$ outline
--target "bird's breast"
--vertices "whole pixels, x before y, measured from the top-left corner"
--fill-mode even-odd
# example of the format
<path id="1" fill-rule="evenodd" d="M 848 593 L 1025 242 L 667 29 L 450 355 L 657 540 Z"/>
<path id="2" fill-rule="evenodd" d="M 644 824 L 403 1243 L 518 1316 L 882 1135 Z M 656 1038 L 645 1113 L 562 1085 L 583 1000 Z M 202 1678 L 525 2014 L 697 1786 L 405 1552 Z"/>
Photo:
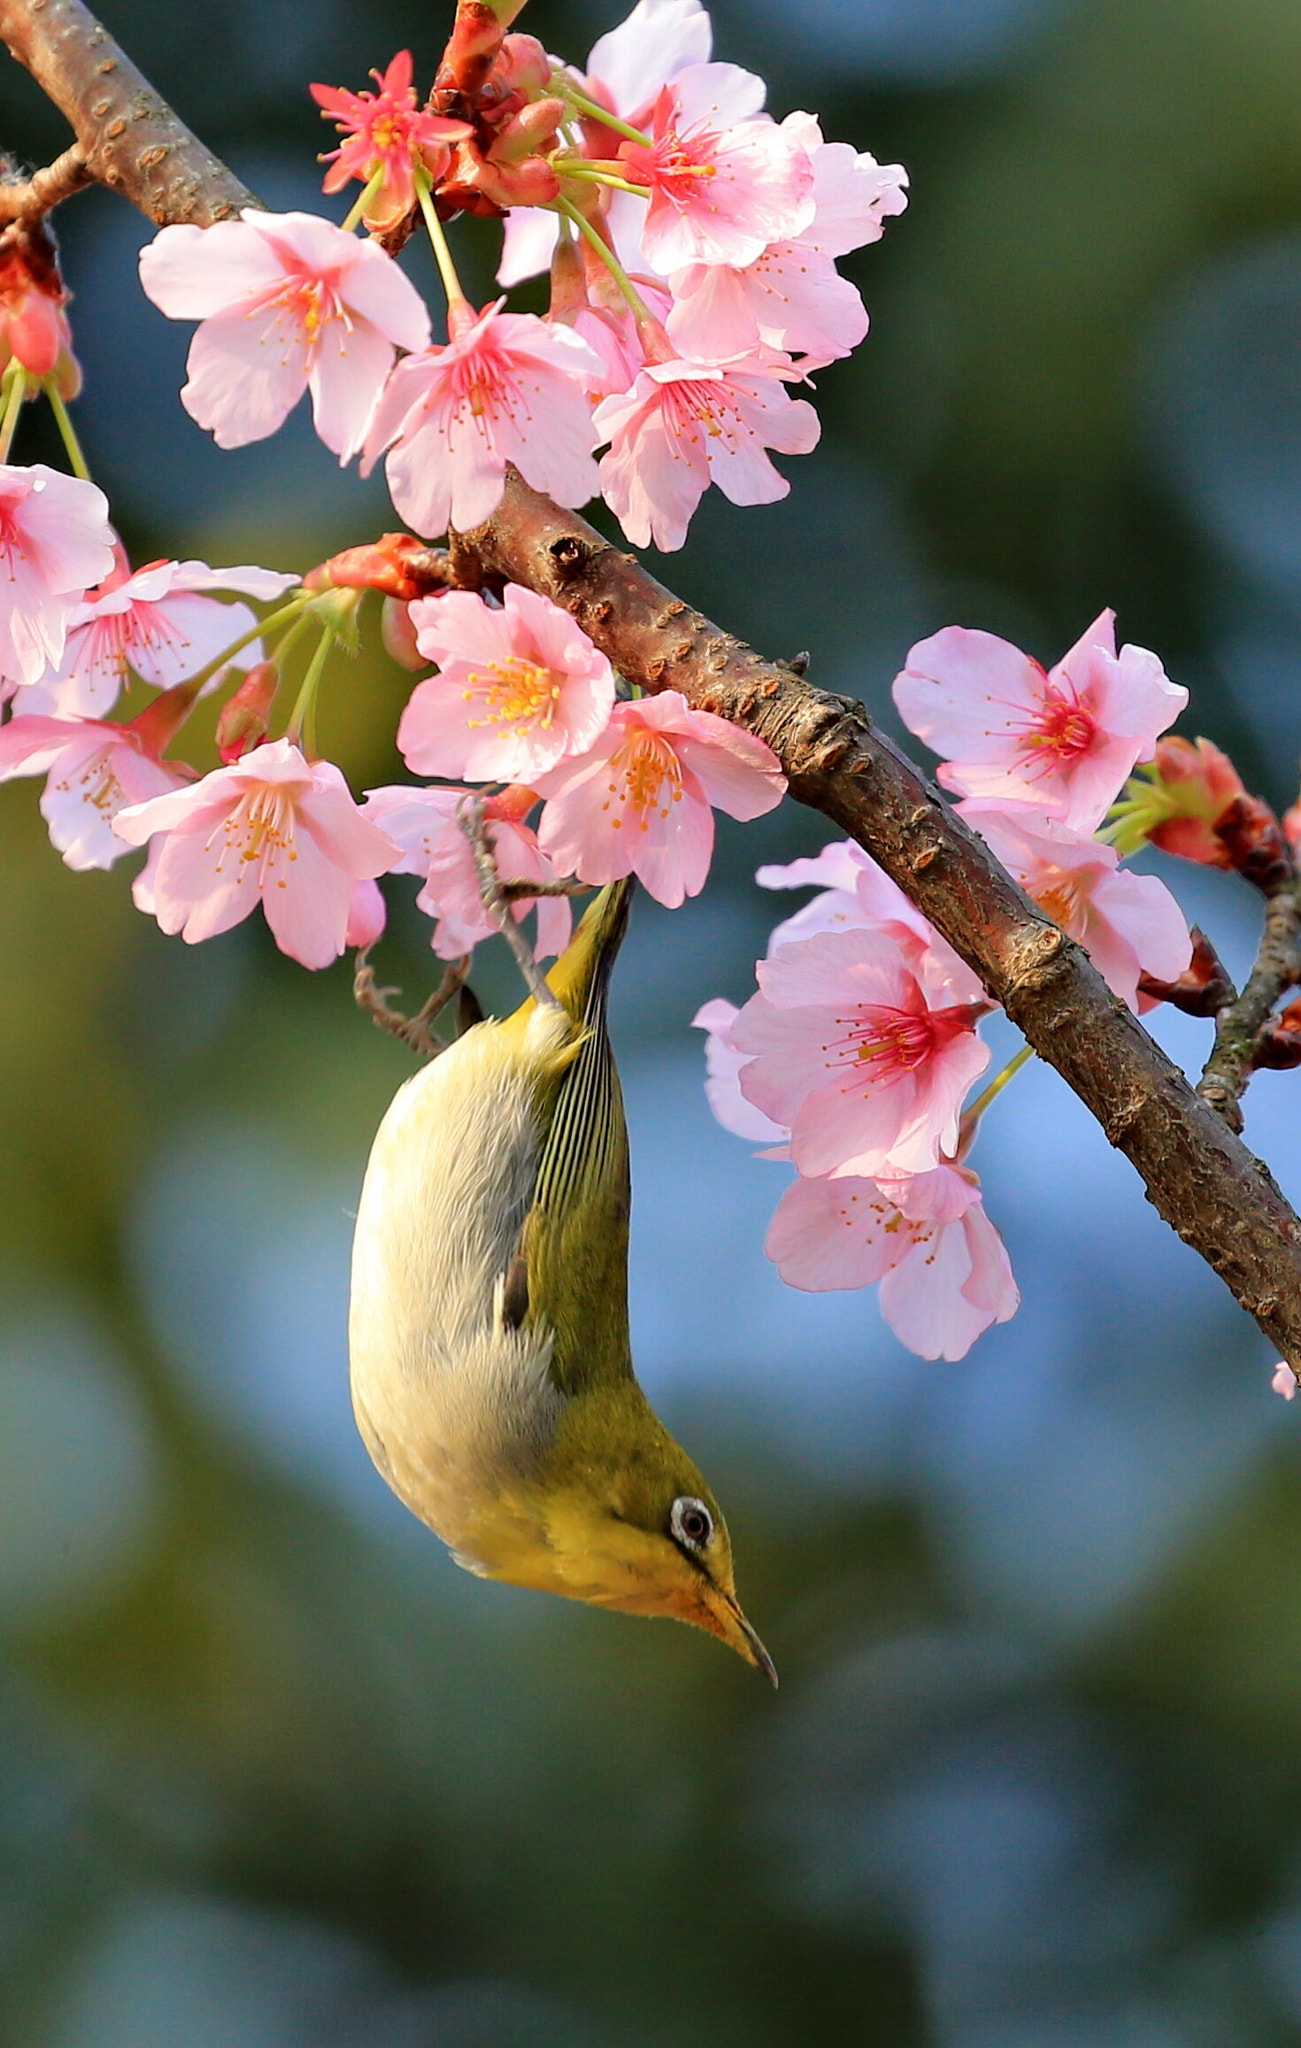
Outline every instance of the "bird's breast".
<path id="1" fill-rule="evenodd" d="M 401 1088 L 380 1125 L 366 1170 L 354 1237 L 350 1331 L 352 1391 L 358 1424 L 379 1470 L 406 1504 L 459 1552 L 475 1555 L 474 1530 L 504 1488 L 527 1476 L 552 1439 L 563 1402 L 549 1376 L 550 1339 L 527 1325 L 516 1329 L 502 1315 L 502 1285 L 533 1195 L 541 1140 L 534 1059 L 498 1025 L 486 1022 L 467 1033 Z"/>

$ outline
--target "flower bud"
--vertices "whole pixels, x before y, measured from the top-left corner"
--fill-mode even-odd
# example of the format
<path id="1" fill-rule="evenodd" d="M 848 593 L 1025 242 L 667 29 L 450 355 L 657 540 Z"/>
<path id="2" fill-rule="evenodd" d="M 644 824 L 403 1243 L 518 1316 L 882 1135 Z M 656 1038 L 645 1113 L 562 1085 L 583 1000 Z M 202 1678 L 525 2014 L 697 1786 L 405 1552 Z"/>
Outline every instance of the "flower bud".
<path id="1" fill-rule="evenodd" d="M 557 129 L 566 112 L 565 102 L 557 98 L 546 97 L 528 103 L 500 128 L 488 152 L 490 161 L 499 166 L 515 166 L 523 163 L 525 159 L 554 148 L 557 138 Z"/>
<path id="2" fill-rule="evenodd" d="M 513 32 L 505 36 L 494 74 L 508 91 L 519 92 L 528 96 L 539 95 L 545 90 L 552 74 L 552 63 L 542 43 L 534 36 L 520 32 Z"/>
<path id="3" fill-rule="evenodd" d="M 54 372 L 62 354 L 69 349 L 71 338 L 63 308 L 65 297 L 54 258 L 23 243 L 11 244 L 0 257 L 0 317 L 3 321 L 4 360 L 15 359 L 32 379 L 44 379 Z"/>
<path id="4" fill-rule="evenodd" d="M 1289 1069 L 1301 1066 L 1301 999 L 1292 1001 L 1279 1015 L 1268 1020 L 1259 1032 L 1252 1062 L 1254 1068 Z"/>
<path id="5" fill-rule="evenodd" d="M 1291 849 L 1276 815 L 1263 800 L 1243 794 L 1234 799 L 1215 822 L 1214 831 L 1227 857 L 1221 864 L 1235 869 L 1266 895 L 1272 895 L 1292 877 L 1293 869 Z"/>
<path id="6" fill-rule="evenodd" d="M 406 602 L 427 594 L 431 589 L 441 587 L 444 579 L 435 566 L 439 556 L 426 543 L 407 533 L 388 533 L 374 541 L 342 551 L 309 572 L 303 579 L 305 589 L 314 592 L 336 589 L 372 589 Z"/>
<path id="7" fill-rule="evenodd" d="M 1235 865 L 1214 827 L 1235 800 L 1246 795 L 1244 786 L 1230 759 L 1213 743 L 1200 737 L 1194 742 L 1172 734 L 1158 740 L 1152 777 L 1153 792 L 1163 814 L 1150 826 L 1148 835 L 1154 844 L 1168 852 L 1196 862 L 1228 868 Z"/>
<path id="8" fill-rule="evenodd" d="M 378 882 L 372 879 L 362 879 L 354 881 L 349 902 L 348 919 L 345 935 L 345 946 L 365 951 L 375 943 L 383 933 L 386 921 L 386 906 Z"/>
<path id="9" fill-rule="evenodd" d="M 383 646 L 391 658 L 401 666 L 413 672 L 427 668 L 430 664 L 419 651 L 416 638 L 416 629 L 412 623 L 408 603 L 391 596 L 386 596 L 383 601 L 381 616 L 381 637 Z"/>
<path id="10" fill-rule="evenodd" d="M 250 668 L 242 684 L 223 707 L 218 720 L 216 736 L 219 755 L 224 766 L 236 765 L 246 751 L 261 744 L 267 737 L 272 709 L 280 680 L 279 666 L 273 661 L 263 661 Z"/>

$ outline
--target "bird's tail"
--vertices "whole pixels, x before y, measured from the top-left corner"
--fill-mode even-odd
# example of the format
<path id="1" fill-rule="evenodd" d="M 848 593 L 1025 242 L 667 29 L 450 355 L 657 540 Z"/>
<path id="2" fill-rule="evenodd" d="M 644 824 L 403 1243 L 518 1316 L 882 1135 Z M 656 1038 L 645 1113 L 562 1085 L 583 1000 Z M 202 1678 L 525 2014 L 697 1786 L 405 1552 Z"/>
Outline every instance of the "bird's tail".
<path id="1" fill-rule="evenodd" d="M 548 985 L 576 1023 L 593 1027 L 603 1020 L 611 969 L 627 928 L 634 882 L 631 877 L 606 885 L 588 907 L 570 943 L 547 975 Z"/>

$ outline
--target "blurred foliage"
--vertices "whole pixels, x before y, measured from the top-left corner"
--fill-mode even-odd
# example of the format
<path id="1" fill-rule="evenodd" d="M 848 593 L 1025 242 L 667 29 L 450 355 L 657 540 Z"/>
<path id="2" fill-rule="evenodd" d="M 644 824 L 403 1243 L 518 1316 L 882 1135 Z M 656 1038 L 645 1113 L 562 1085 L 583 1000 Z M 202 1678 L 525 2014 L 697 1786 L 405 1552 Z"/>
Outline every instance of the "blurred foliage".
<path id="1" fill-rule="evenodd" d="M 1135 1185 L 1045 1075 L 991 1137 L 991 1197 L 1027 1287 L 1023 1317 L 947 1373 L 900 1356 L 867 1301 L 779 1297 L 758 1252 L 777 1182 L 706 1123 L 685 1021 L 717 989 L 741 998 L 771 910 L 747 884 L 754 864 L 815 849 L 826 831 L 796 811 L 724 831 L 709 895 L 671 920 L 645 905 L 620 976 L 616 1035 L 629 1065 L 638 1197 L 634 1319 L 649 1384 L 728 1502 L 746 1599 L 783 1669 L 776 1701 L 704 1639 L 469 1581 L 382 1491 L 349 1431 L 341 1343 L 348 1219 L 371 1130 L 408 1064 L 352 1011 L 346 969 L 308 978 L 247 927 L 192 953 L 132 911 L 128 874 L 73 876 L 50 854 L 28 784 L 0 788 L 0 1271 L 0 2041 L 30 2048 L 797 2048 L 1272 2048 L 1301 2040 L 1301 1619 L 1290 1576 L 1301 1506 L 1295 1439 L 1252 1331 L 1141 1205 Z M 851 265 L 874 315 L 866 347 L 818 380 L 827 437 L 783 505 L 747 513 L 709 502 L 666 580 L 771 653 L 812 650 L 815 676 L 888 712 L 887 685 L 911 640 L 952 619 L 1009 633 L 1052 660 L 1105 602 L 1196 691 L 1194 716 L 1282 801 L 1301 739 L 1296 643 L 1301 436 L 1286 403 L 1301 320 L 1301 12 L 1291 0 L 808 0 L 733 0 L 719 11 L 718 54 L 766 69 L 774 106 L 817 105 L 827 129 L 911 170 L 911 209 Z M 95 194 L 60 222 L 88 381 L 84 430 L 135 551 L 301 566 L 385 521 L 383 493 L 340 478 L 297 426 L 265 450 L 218 457 L 174 400 L 184 341 L 142 302 L 131 257 L 147 229 Z M 192 124 L 260 190 L 309 204 L 324 134 L 304 90 L 313 78 L 357 84 L 406 42 L 429 68 L 441 24 L 404 0 L 217 0 L 203 14 L 114 0 L 109 25 Z M 407 684 L 371 643 L 330 677 L 320 737 L 359 788 L 399 773 L 391 732 Z M 67 138 L 29 79 L 0 71 L 5 141 L 39 161 Z M 1254 1128 L 1297 1193 L 1295 1077 L 1253 1090 Z M 532 1 L 526 25 L 577 58 L 618 9 Z M 430 979 L 425 933 L 400 883 L 383 965 L 411 991 Z M 1250 907 L 1197 877 L 1227 948 L 1251 944 Z M 485 998 L 511 1000 L 507 966 L 485 960 Z M 471 267 L 487 291 L 492 233 L 477 226 Z"/>

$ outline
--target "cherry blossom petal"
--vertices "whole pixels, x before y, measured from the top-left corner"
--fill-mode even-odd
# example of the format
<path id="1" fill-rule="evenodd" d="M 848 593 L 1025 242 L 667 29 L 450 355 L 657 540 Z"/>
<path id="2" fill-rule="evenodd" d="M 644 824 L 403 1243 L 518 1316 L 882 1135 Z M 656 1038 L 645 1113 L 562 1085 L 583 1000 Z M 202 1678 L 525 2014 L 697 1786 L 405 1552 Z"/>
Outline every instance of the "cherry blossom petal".
<path id="1" fill-rule="evenodd" d="M 639 0 L 624 21 L 593 44 L 586 66 L 587 77 L 602 86 L 614 111 L 636 126 L 636 115 L 647 113 L 663 85 L 688 66 L 708 63 L 713 38 L 710 18 L 700 0 Z"/>
<path id="2" fill-rule="evenodd" d="M 276 432 L 304 394 L 308 379 L 308 347 L 305 335 L 289 326 L 280 308 L 268 305 L 255 315 L 238 308 L 207 318 L 193 336 L 187 360 L 187 381 L 180 394 L 183 406 L 198 425 L 213 433 L 217 445 L 225 450 L 249 445 Z"/>
<path id="3" fill-rule="evenodd" d="M 706 1031 L 706 1095 L 717 1122 L 735 1135 L 761 1143 L 784 1143 L 789 1134 L 746 1100 L 740 1091 L 739 1074 L 747 1059 L 732 1042 L 730 1028 L 739 1012 L 737 1006 L 720 998 L 703 1005 L 691 1020 L 692 1026 Z"/>
<path id="4" fill-rule="evenodd" d="M 393 348 L 379 329 L 363 318 L 346 325 L 340 321 L 331 322 L 322 334 L 308 373 L 316 431 L 326 447 L 345 463 L 358 453 L 364 441 L 376 398 L 393 363 Z"/>

